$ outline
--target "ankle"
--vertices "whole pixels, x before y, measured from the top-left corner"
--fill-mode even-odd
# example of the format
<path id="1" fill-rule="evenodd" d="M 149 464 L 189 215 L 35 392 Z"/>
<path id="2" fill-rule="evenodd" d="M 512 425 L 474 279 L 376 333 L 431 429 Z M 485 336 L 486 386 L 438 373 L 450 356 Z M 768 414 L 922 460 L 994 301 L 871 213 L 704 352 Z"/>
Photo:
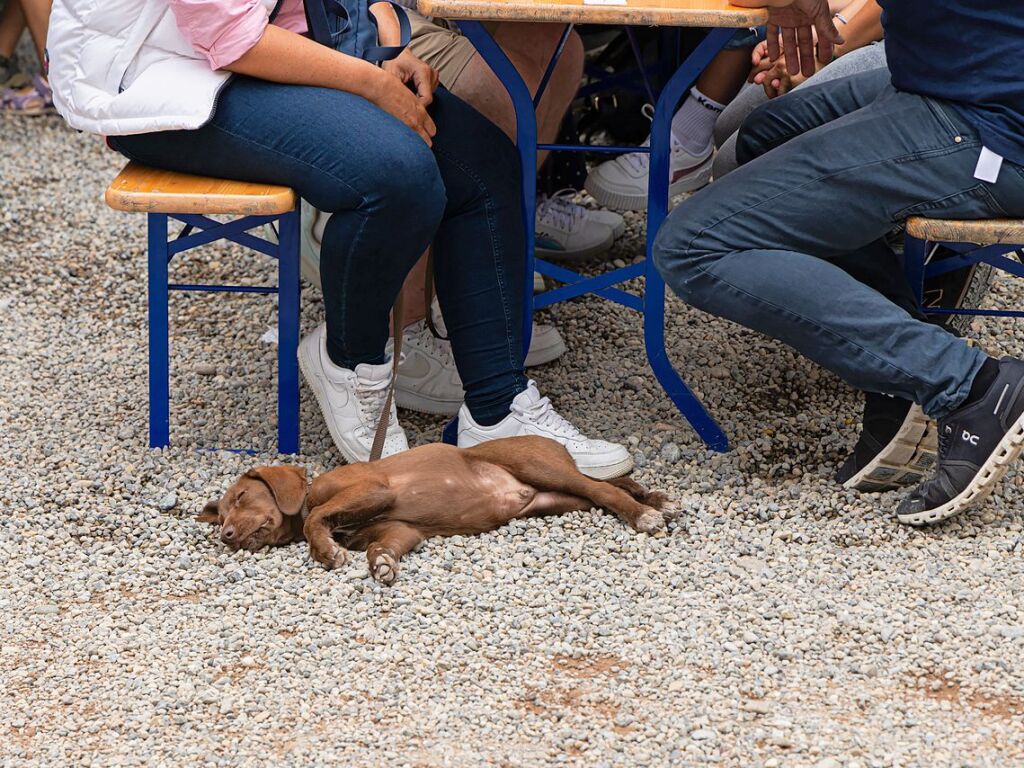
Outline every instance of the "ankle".
<path id="1" fill-rule="evenodd" d="M 999 373 L 999 361 L 989 356 L 984 362 L 975 375 L 970 391 L 967 397 L 960 407 L 963 407 L 974 403 L 983 398 L 996 379 Z"/>

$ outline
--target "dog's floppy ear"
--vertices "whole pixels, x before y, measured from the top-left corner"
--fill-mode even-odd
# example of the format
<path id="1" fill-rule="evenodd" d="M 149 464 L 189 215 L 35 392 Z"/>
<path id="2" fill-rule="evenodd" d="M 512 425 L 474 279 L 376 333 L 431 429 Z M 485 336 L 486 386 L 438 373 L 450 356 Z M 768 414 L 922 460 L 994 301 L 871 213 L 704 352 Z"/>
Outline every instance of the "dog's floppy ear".
<path id="1" fill-rule="evenodd" d="M 212 500 L 207 502 L 202 511 L 196 518 L 196 521 L 214 524 L 218 524 L 220 522 L 218 509 L 219 505 L 219 500 Z"/>
<path id="2" fill-rule="evenodd" d="M 306 493 L 306 474 L 303 468 L 292 466 L 266 466 L 252 469 L 246 472 L 246 476 L 259 479 L 268 486 L 281 512 L 286 515 L 295 515 L 300 512 Z"/>

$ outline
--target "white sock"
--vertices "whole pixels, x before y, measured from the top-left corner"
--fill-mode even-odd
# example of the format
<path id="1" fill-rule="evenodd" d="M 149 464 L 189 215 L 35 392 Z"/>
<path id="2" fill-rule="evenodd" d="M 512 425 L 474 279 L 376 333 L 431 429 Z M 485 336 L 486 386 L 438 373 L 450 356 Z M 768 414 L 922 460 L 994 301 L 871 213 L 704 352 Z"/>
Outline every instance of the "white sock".
<path id="1" fill-rule="evenodd" d="M 714 125 L 725 106 L 703 95 L 697 88 L 693 86 L 687 98 L 674 116 L 672 122 L 672 135 L 676 142 L 689 153 L 699 156 L 706 152 L 712 140 Z"/>

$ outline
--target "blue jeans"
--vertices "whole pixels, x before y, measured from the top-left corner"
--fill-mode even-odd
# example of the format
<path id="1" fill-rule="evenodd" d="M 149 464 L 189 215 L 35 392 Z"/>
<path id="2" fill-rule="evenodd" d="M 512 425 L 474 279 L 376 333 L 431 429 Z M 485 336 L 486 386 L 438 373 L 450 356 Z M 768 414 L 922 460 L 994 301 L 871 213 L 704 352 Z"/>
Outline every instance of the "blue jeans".
<path id="1" fill-rule="evenodd" d="M 526 387 L 521 343 L 524 237 L 519 195 L 519 157 L 513 145 L 499 129 L 445 89 L 438 90 L 430 110 L 438 128 L 432 151 L 411 129 L 359 96 L 330 89 L 285 85 L 235 76 L 222 93 L 213 119 L 200 129 L 114 137 L 111 145 L 131 159 L 171 170 L 240 180 L 288 185 L 320 210 L 331 213 L 322 241 L 321 268 L 329 354 L 333 362 L 350 370 L 360 363 L 382 363 L 389 332 L 389 312 L 408 272 L 433 242 L 436 290 L 473 417 L 490 424 L 507 415 L 511 400 Z"/>
<path id="2" fill-rule="evenodd" d="M 779 339 L 860 389 L 894 395 L 916 402 L 931 416 L 944 417 L 964 400 L 986 355 L 949 333 L 912 315 L 905 299 L 909 290 L 899 261 L 881 239 L 910 215 L 969 219 L 1024 216 L 1024 169 L 1006 161 L 995 185 L 973 178 L 982 143 L 976 131 L 950 105 L 894 89 L 884 68 L 792 92 L 757 109 L 742 126 L 737 148 L 742 167 L 693 195 L 673 211 L 657 235 L 653 257 L 665 280 L 685 302 Z M 863 264 L 859 280 L 835 264 L 836 260 Z"/>

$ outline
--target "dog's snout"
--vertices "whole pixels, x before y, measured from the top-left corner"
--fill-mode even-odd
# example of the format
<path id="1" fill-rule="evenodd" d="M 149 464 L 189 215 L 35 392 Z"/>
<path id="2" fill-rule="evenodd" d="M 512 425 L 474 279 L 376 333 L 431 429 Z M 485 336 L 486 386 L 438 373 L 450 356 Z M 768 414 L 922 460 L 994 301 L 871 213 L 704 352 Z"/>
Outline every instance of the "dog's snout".
<path id="1" fill-rule="evenodd" d="M 236 529 L 232 526 L 227 526 L 222 530 L 221 535 L 221 540 L 225 543 L 229 544 L 234 542 L 236 537 Z"/>

